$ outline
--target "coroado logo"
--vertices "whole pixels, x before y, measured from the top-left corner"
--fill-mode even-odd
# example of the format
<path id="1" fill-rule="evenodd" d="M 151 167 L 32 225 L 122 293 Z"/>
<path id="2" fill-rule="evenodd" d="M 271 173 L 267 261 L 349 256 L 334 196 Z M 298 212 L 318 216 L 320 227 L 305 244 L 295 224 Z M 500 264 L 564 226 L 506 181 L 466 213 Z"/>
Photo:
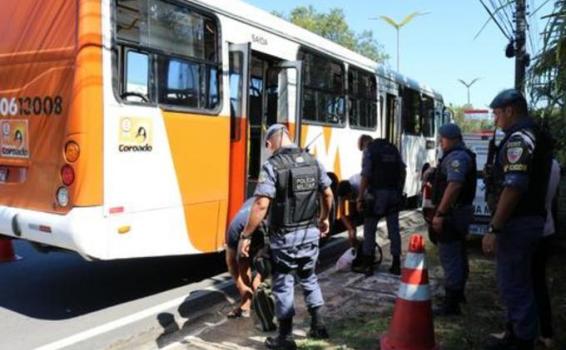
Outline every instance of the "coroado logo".
<path id="1" fill-rule="evenodd" d="M 151 152 L 153 149 L 152 140 L 153 136 L 152 121 L 150 118 L 133 117 L 123 117 L 120 121 L 119 144 L 118 148 L 119 152 Z"/>

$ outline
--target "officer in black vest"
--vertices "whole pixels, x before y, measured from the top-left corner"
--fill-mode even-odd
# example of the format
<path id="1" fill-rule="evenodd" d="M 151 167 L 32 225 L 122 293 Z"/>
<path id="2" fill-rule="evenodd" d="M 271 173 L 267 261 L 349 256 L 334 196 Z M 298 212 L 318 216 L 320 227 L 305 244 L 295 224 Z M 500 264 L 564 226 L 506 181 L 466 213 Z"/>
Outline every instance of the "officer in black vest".
<path id="1" fill-rule="evenodd" d="M 275 124 L 269 128 L 266 134 L 266 148 L 274 154 L 264 163 L 255 193 L 255 201 L 252 207 L 248 222 L 241 235 L 240 252 L 244 257 L 248 254 L 251 236 L 269 211 L 268 219 L 273 270 L 273 291 L 276 307 L 276 315 L 279 325 L 279 333 L 277 337 L 268 337 L 265 343 L 269 349 L 297 349 L 292 334 L 292 321 L 294 314 L 294 273 L 297 277 L 304 293 L 305 301 L 311 316 L 311 328 L 308 336 L 315 338 L 327 338 L 328 334 L 322 322 L 319 310 L 324 303 L 315 272 L 315 267 L 319 252 L 319 238 L 329 233 L 329 214 L 333 201 L 333 194 L 330 188 L 331 182 L 323 166 L 309 154 L 293 144 L 289 137 L 287 129 L 283 125 Z M 322 193 L 322 204 L 319 200 Z"/>
<path id="2" fill-rule="evenodd" d="M 353 267 L 354 271 L 369 275 L 373 274 L 377 224 L 381 218 L 386 217 L 387 223 L 388 235 L 391 242 L 390 247 L 393 261 L 389 271 L 393 274 L 400 275 L 401 271 L 400 267 L 401 241 L 399 229 L 399 214 L 403 190 L 405 181 L 406 167 L 402 160 L 399 152 L 395 145 L 384 139 L 376 139 L 367 146 L 363 153 L 362 166 L 362 177 L 360 189 L 357 200 L 357 209 L 364 212 L 364 225 L 363 258 L 360 265 Z"/>
<path id="3" fill-rule="evenodd" d="M 537 315 L 531 277 L 531 260 L 535 245 L 542 235 L 545 221 L 545 198 L 552 159 L 552 149 L 550 137 L 539 129 L 528 113 L 526 100 L 520 92 L 511 88 L 498 94 L 490 105 L 494 112 L 496 124 L 504 130 L 505 136 L 500 144 L 494 167 L 494 175 L 498 190 L 495 211 L 492 215 L 489 233 L 483 237 L 483 251 L 488 254 L 496 253 L 497 271 L 497 280 L 502 299 L 507 311 L 507 332 L 503 338 L 492 339 L 487 349 L 533 349 L 537 331 Z"/>
<path id="4" fill-rule="evenodd" d="M 468 258 L 466 251 L 466 238 L 474 213 L 472 204 L 475 197 L 477 177 L 476 155 L 464 145 L 460 128 L 455 124 L 445 124 L 439 129 L 440 143 L 443 155 L 435 172 L 432 189 L 432 202 L 435 207 L 435 212 L 432 222 L 432 230 L 436 233 L 440 260 L 444 271 L 445 281 L 445 294 L 444 301 L 441 307 L 435 310 L 436 315 L 457 315 L 461 313 L 460 302 L 464 302 L 464 291 L 469 272 Z"/>

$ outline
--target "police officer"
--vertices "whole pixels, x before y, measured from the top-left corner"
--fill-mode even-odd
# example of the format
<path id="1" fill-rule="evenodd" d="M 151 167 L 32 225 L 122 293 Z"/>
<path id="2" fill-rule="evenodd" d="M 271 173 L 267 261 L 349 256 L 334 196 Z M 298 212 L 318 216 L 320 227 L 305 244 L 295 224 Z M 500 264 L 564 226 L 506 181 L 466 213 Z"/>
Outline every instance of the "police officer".
<path id="1" fill-rule="evenodd" d="M 270 233 L 270 241 L 273 269 L 273 286 L 279 330 L 277 337 L 267 337 L 265 344 L 269 349 L 297 349 L 292 334 L 292 321 L 294 314 L 294 272 L 298 277 L 311 318 L 311 328 L 308 336 L 315 338 L 327 338 L 328 334 L 321 320 L 320 309 L 324 302 L 315 272 L 315 267 L 319 252 L 319 238 L 329 232 L 329 212 L 334 199 L 330 188 L 331 182 L 323 166 L 310 155 L 293 144 L 289 137 L 287 129 L 283 125 L 275 124 L 268 129 L 266 135 L 266 148 L 273 154 L 263 165 L 255 192 L 255 199 L 247 225 L 241 234 L 240 249 L 242 255 L 248 255 L 251 236 L 269 210 L 268 221 Z M 322 193 L 322 204 L 318 201 Z"/>
<path id="2" fill-rule="evenodd" d="M 468 260 L 466 250 L 466 236 L 473 217 L 474 212 L 472 203 L 475 197 L 477 177 L 477 172 L 475 154 L 466 147 L 463 141 L 460 128 L 455 124 L 445 124 L 439 130 L 441 148 L 443 152 L 443 156 L 439 162 L 439 166 L 435 173 L 432 189 L 432 202 L 435 208 L 435 212 L 432 221 L 432 228 L 437 237 L 439 255 L 445 278 L 445 297 L 441 308 L 435 310 L 437 315 L 457 315 L 461 313 L 460 302 L 464 301 L 464 291 L 469 271 Z"/>
<path id="3" fill-rule="evenodd" d="M 384 139 L 376 139 L 367 145 L 367 147 L 363 152 L 360 190 L 357 199 L 357 207 L 360 212 L 365 208 L 364 215 L 364 228 L 363 255 L 361 264 L 353 268 L 354 271 L 369 275 L 373 274 L 377 224 L 382 217 L 386 217 L 388 233 L 391 242 L 390 249 L 393 260 L 389 272 L 400 276 L 401 271 L 400 266 L 401 242 L 399 227 L 399 213 L 406 172 L 405 167 L 398 150 L 393 144 Z"/>
<path id="4" fill-rule="evenodd" d="M 507 311 L 508 333 L 501 339 L 492 339 L 487 349 L 533 349 L 537 330 L 537 315 L 531 277 L 531 262 L 533 250 L 536 243 L 542 235 L 545 221 L 545 198 L 552 158 L 550 138 L 538 128 L 532 118 L 528 116 L 527 103 L 522 94 L 516 90 L 510 89 L 502 92 L 495 97 L 490 106 L 493 110 L 496 124 L 504 130 L 505 136 L 500 144 L 494 167 L 495 182 L 498 186 L 496 207 L 492 217 L 489 232 L 483 238 L 483 249 L 486 254 L 496 253 L 497 271 L 497 280 L 502 299 Z"/>

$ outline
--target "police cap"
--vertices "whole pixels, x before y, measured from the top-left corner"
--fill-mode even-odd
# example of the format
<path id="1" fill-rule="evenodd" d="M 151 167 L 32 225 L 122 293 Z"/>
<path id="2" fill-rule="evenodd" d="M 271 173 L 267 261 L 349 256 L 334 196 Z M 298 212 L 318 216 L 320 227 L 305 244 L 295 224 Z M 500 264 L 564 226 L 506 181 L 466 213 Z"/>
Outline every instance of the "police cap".
<path id="1" fill-rule="evenodd" d="M 490 108 L 494 109 L 497 108 L 503 108 L 510 105 L 520 101 L 526 104 L 526 101 L 524 97 L 518 90 L 514 89 L 507 89 L 499 93 L 493 100 L 490 105 Z"/>
<path id="2" fill-rule="evenodd" d="M 274 124 L 268 128 L 266 132 L 265 141 L 269 140 L 276 132 L 281 131 L 287 134 L 288 134 L 288 131 L 285 125 L 281 124 Z"/>
<path id="3" fill-rule="evenodd" d="M 462 135 L 461 130 L 457 124 L 450 123 L 444 125 L 440 127 L 439 132 L 440 136 L 444 138 L 451 139 L 458 139 L 462 138 Z"/>

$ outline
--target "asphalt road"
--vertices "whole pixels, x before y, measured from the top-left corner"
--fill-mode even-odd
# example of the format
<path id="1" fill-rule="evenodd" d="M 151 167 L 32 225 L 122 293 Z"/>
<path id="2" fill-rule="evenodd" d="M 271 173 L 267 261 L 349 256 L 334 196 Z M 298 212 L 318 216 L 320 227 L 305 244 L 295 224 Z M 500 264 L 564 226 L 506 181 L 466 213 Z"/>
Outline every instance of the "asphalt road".
<path id="1" fill-rule="evenodd" d="M 162 347 L 171 341 L 170 334 L 177 338 L 192 327 L 203 327 L 206 323 L 216 321 L 207 319 L 211 309 L 220 305 L 230 307 L 228 302 L 234 302 L 235 289 L 225 269 L 223 254 L 189 257 L 177 257 L 142 259 L 102 262 L 87 262 L 76 254 L 62 252 L 43 254 L 36 252 L 27 242 L 15 241 L 16 253 L 23 258 L 16 262 L 0 264 L 0 349 L 34 349 L 47 350 L 70 349 L 153 349 Z M 344 235 L 332 238 L 321 251 L 320 261 L 322 265 L 332 264 L 347 245 Z M 406 213 L 407 220 L 411 220 L 411 213 Z"/>
<path id="2" fill-rule="evenodd" d="M 72 335 L 90 327 L 135 312 L 146 306 L 154 305 L 181 295 L 182 291 L 174 292 L 180 288 L 185 287 L 219 274 L 225 271 L 223 256 L 219 254 L 207 256 L 158 258 L 103 262 L 87 262 L 75 253 L 57 253 L 41 254 L 36 252 L 27 242 L 17 241 L 15 245 L 16 253 L 23 258 L 17 262 L 0 264 L 0 349 L 32 349 Z"/>

